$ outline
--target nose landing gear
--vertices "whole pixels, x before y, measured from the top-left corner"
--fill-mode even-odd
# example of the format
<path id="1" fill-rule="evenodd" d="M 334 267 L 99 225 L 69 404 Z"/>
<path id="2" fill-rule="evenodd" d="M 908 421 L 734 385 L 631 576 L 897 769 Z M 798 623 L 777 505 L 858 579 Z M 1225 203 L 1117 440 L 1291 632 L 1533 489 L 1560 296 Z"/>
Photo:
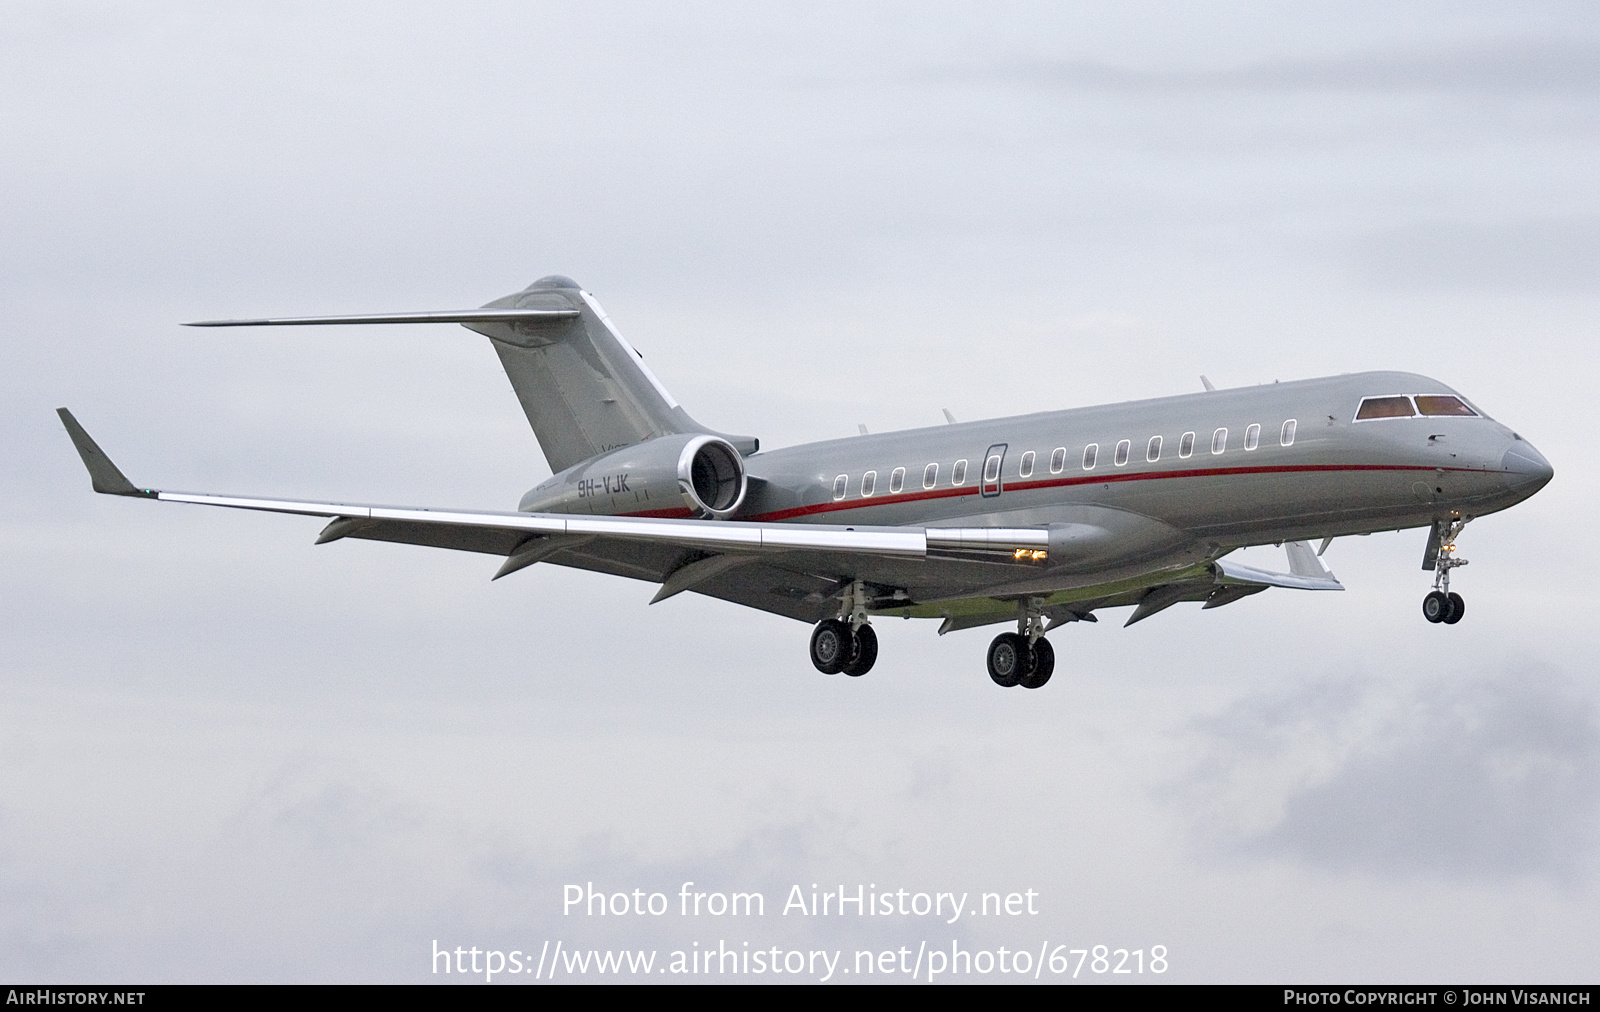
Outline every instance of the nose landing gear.
<path id="1" fill-rule="evenodd" d="M 1436 522 L 1430 536 L 1423 562 L 1423 569 L 1435 571 L 1434 589 L 1425 596 L 1422 607 L 1424 618 L 1431 623 L 1456 624 L 1464 615 L 1465 605 L 1461 595 L 1450 591 L 1450 570 L 1469 564 L 1467 560 L 1456 557 L 1455 541 L 1470 519 L 1454 512 L 1450 518 Z"/>
<path id="2" fill-rule="evenodd" d="M 1044 637 L 1045 626 L 1041 612 L 1043 601 L 1037 598 L 1030 598 L 1019 602 L 1018 632 L 998 635 L 990 645 L 987 658 L 988 671 L 992 680 L 1002 687 L 1022 686 L 1029 689 L 1042 687 L 1051 677 L 1055 663 L 1053 647 Z"/>

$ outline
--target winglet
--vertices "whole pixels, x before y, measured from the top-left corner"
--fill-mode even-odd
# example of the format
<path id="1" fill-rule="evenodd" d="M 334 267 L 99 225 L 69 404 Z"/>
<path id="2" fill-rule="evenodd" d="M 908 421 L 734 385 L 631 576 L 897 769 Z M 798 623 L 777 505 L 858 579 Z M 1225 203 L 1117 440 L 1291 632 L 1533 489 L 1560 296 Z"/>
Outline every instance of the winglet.
<path id="1" fill-rule="evenodd" d="M 94 491 L 107 494 L 155 498 L 157 494 L 154 490 L 142 490 L 134 486 L 98 446 L 68 410 L 63 407 L 56 410 L 90 475 Z"/>

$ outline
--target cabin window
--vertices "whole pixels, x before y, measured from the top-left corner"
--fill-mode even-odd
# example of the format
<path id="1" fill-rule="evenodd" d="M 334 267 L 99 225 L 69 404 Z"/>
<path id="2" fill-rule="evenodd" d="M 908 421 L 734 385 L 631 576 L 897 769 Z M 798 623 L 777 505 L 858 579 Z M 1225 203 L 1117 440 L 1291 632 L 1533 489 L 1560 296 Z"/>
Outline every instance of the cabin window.
<path id="1" fill-rule="evenodd" d="M 1160 458 L 1163 441 L 1163 437 L 1158 435 L 1151 437 L 1147 445 L 1147 452 L 1146 456 L 1148 462 L 1157 462 Z"/>
<path id="2" fill-rule="evenodd" d="M 1019 465 L 1019 477 L 1026 478 L 1032 476 L 1036 454 L 1032 451 L 1027 451 L 1022 456 Z"/>
<path id="3" fill-rule="evenodd" d="M 1400 417 L 1411 417 L 1415 414 L 1410 398 L 1405 396 L 1384 396 L 1382 397 L 1370 397 L 1363 399 L 1356 415 L 1356 420 L 1367 420 Z"/>
<path id="4" fill-rule="evenodd" d="M 936 463 L 930 463 L 925 467 L 923 478 L 923 485 L 925 489 L 931 489 L 935 487 L 937 483 L 939 465 Z"/>
<path id="5" fill-rule="evenodd" d="M 835 478 L 833 486 L 833 499 L 838 500 L 844 499 L 847 493 L 848 476 L 841 474 Z"/>
<path id="6" fill-rule="evenodd" d="M 952 484 L 958 486 L 964 484 L 966 477 L 968 462 L 965 458 L 955 462 L 952 469 Z"/>
<path id="7" fill-rule="evenodd" d="M 1226 447 L 1228 431 L 1227 427 L 1222 427 L 1215 430 L 1211 441 L 1211 452 L 1214 454 L 1221 454 L 1225 451 Z"/>
<path id="8" fill-rule="evenodd" d="M 1289 419 L 1283 423 L 1280 434 L 1280 444 L 1285 447 L 1293 445 L 1296 436 L 1297 422 L 1295 419 Z"/>
<path id="9" fill-rule="evenodd" d="M 1115 465 L 1120 467 L 1126 465 L 1128 461 L 1131 444 L 1131 440 L 1122 440 L 1116 446 L 1114 460 Z"/>
<path id="10" fill-rule="evenodd" d="M 1427 416 L 1478 416 L 1476 412 L 1457 397 L 1446 395 L 1417 395 L 1415 401 L 1420 414 Z"/>
<path id="11" fill-rule="evenodd" d="M 1098 444 L 1092 443 L 1085 447 L 1083 455 L 1082 466 L 1084 470 L 1091 470 L 1095 468 L 1096 464 L 1098 448 Z"/>
<path id="12" fill-rule="evenodd" d="M 1247 451 L 1252 451 L 1258 448 L 1260 436 L 1261 428 L 1260 424 L 1252 424 L 1246 429 L 1244 448 Z"/>
<path id="13" fill-rule="evenodd" d="M 1191 431 L 1183 434 L 1180 439 L 1179 454 L 1180 458 L 1187 458 L 1191 456 L 1194 449 L 1196 438 L 1196 433 Z"/>
<path id="14" fill-rule="evenodd" d="M 901 492 L 903 488 L 906 471 L 905 467 L 897 467 L 891 473 L 889 493 L 893 494 L 897 494 Z"/>
<path id="15" fill-rule="evenodd" d="M 862 477 L 860 495 L 863 497 L 871 497 L 875 493 L 876 470 L 869 470 Z"/>
<path id="16" fill-rule="evenodd" d="M 994 454 L 989 456 L 986 460 L 983 473 L 983 481 L 986 483 L 992 483 L 998 480 L 1002 459 L 1000 454 Z"/>
<path id="17" fill-rule="evenodd" d="M 1058 474 L 1063 471 L 1067 452 L 1065 447 L 1058 447 L 1052 453 L 1050 464 L 1050 470 L 1052 474 Z"/>

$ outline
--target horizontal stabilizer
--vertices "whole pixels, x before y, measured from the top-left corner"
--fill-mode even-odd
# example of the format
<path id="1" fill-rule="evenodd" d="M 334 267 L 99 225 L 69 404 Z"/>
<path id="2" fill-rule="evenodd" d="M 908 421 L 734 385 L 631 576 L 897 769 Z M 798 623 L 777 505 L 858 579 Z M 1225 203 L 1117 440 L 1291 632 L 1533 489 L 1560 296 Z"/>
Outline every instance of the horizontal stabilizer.
<path id="1" fill-rule="evenodd" d="M 197 327 L 288 326 L 362 324 L 473 323 L 507 323 L 552 321 L 577 318 L 580 314 L 577 309 L 473 309 L 469 310 L 276 318 L 197 321 L 183 325 Z"/>

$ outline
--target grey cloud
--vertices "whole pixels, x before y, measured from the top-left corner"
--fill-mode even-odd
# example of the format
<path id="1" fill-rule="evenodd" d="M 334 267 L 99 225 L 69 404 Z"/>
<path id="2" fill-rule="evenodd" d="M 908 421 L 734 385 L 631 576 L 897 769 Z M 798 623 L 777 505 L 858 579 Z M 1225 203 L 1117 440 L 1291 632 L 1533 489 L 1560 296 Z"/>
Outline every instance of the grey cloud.
<path id="1" fill-rule="evenodd" d="M 1126 92 L 1263 92 L 1460 93 L 1514 96 L 1567 94 L 1589 100 L 1600 83 L 1600 48 L 1588 43 L 1560 44 L 1520 42 L 1444 53 L 1401 52 L 1357 54 L 1337 58 L 1270 61 L 1223 69 L 1143 69 L 1086 61 L 1038 62 L 1017 65 L 1004 74 L 1040 86 L 1070 90 Z"/>
<path id="2" fill-rule="evenodd" d="M 1398 689 L 1367 682 L 1307 686 L 1277 699 L 1239 704 L 1203 727 L 1202 759 L 1190 772 L 1207 801 L 1199 816 L 1204 835 L 1237 858 L 1286 858 L 1337 871 L 1484 879 L 1531 876 L 1566 882 L 1583 876 L 1593 857 L 1600 803 L 1600 732 L 1594 702 L 1548 672 L 1506 673 L 1470 682 L 1435 681 Z"/>
<path id="3" fill-rule="evenodd" d="M 1361 280 L 1381 289 L 1460 288 L 1499 290 L 1592 292 L 1600 288 L 1600 216 L 1576 216 L 1500 223 L 1422 222 L 1368 232 L 1351 242 L 1347 253 L 1353 273 Z"/>

